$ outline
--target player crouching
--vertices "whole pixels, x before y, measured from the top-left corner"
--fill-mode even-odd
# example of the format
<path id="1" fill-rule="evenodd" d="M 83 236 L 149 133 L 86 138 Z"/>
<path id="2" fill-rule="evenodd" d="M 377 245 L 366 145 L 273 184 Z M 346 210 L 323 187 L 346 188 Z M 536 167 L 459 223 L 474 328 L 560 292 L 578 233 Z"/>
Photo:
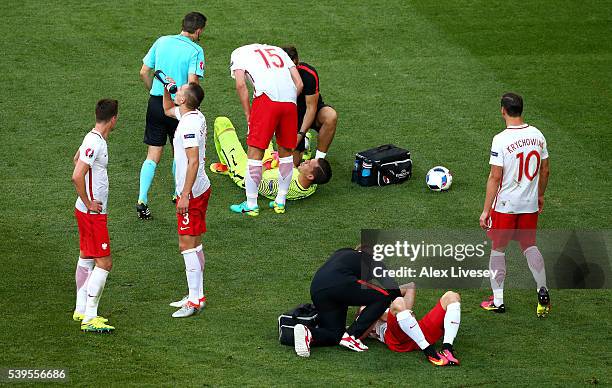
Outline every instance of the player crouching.
<path id="1" fill-rule="evenodd" d="M 436 366 L 451 366 L 461 364 L 455 355 L 453 344 L 460 324 L 460 294 L 449 290 L 440 298 L 438 302 L 421 320 L 417 321 L 412 310 L 415 299 L 415 288 L 412 282 L 403 296 L 395 299 L 388 310 L 382 315 L 370 333 L 370 336 L 386 344 L 389 349 L 396 352 L 410 352 L 421 348 L 429 362 Z M 443 337 L 442 351 L 436 352 L 434 344 Z"/>

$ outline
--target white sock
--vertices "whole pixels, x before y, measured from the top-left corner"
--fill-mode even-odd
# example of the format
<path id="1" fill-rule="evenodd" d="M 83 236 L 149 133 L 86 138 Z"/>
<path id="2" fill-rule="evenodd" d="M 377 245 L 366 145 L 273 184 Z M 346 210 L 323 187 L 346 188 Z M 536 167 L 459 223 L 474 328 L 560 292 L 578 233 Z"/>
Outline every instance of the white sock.
<path id="1" fill-rule="evenodd" d="M 324 159 L 326 156 L 326 152 L 323 152 L 317 149 L 316 151 L 315 158 L 316 159 Z"/>
<path id="2" fill-rule="evenodd" d="M 94 259 L 84 259 L 79 257 L 75 272 L 76 292 L 76 305 L 75 310 L 77 313 L 84 314 L 86 306 L 87 298 L 87 287 L 88 279 L 94 267 L 95 263 Z"/>
<path id="3" fill-rule="evenodd" d="M 546 278 L 545 265 L 543 257 L 536 245 L 529 247 L 523 252 L 526 258 L 534 279 L 536 282 L 538 292 L 541 287 L 546 287 Z"/>
<path id="4" fill-rule="evenodd" d="M 412 310 L 405 310 L 398 313 L 396 317 L 400 327 L 420 348 L 422 350 L 430 345 L 426 339 L 416 319 L 412 314 Z"/>
<path id="5" fill-rule="evenodd" d="M 262 176 L 262 168 L 263 164 L 261 160 L 248 159 L 247 166 L 247 170 L 245 176 L 245 186 L 247 201 L 247 205 L 251 208 L 257 207 L 258 189 Z"/>
<path id="6" fill-rule="evenodd" d="M 293 156 L 288 156 L 279 159 L 279 166 L 278 168 L 279 172 L 278 176 L 279 181 L 278 186 L 278 192 L 275 201 L 277 204 L 284 205 L 286 201 L 286 196 L 288 192 L 290 185 L 293 173 Z"/>
<path id="7" fill-rule="evenodd" d="M 505 257 L 505 253 L 494 250 L 491 250 L 490 257 L 489 269 L 492 273 L 491 274 L 490 282 L 493 293 L 495 306 L 500 306 L 503 302 L 503 291 L 504 283 L 506 272 Z M 494 277 L 493 275 L 493 271 L 497 271 Z"/>
<path id="8" fill-rule="evenodd" d="M 197 247 L 196 248 L 196 252 L 198 256 L 199 261 L 201 270 L 201 276 L 200 287 L 198 295 L 198 298 L 201 299 L 204 297 L 204 284 L 205 262 L 205 256 L 203 251 L 203 247 L 201 244 Z"/>
<path id="9" fill-rule="evenodd" d="M 198 248 L 193 248 L 181 252 L 184 259 L 187 282 L 189 290 L 189 301 L 197 305 L 199 304 L 199 295 L 201 283 L 201 279 L 202 273 L 199 259 L 196 250 Z"/>
<path id="10" fill-rule="evenodd" d="M 109 272 L 99 267 L 95 267 L 89 277 L 87 289 L 87 298 L 84 322 L 87 322 L 98 315 L 97 311 L 100 298 L 104 289 Z"/>
<path id="11" fill-rule="evenodd" d="M 447 307 L 444 319 L 444 338 L 443 343 L 447 343 L 452 345 L 458 331 L 460 323 L 460 317 L 461 313 L 460 308 L 460 302 L 453 302 L 455 303 L 450 303 Z"/>

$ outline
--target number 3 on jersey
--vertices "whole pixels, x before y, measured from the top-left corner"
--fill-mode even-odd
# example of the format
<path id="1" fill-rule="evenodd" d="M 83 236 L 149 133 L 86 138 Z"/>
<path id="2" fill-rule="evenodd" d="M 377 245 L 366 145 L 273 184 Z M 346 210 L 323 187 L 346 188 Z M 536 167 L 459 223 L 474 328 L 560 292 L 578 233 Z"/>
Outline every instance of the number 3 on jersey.
<path id="1" fill-rule="evenodd" d="M 519 167 L 518 182 L 522 181 L 523 174 L 528 180 L 532 181 L 538 173 L 540 166 L 540 160 L 541 162 L 540 154 L 535 150 L 530 151 L 525 158 L 525 156 L 523 152 L 516 155 L 516 158 L 519 159 Z M 536 158 L 536 167 L 533 173 L 530 173 L 529 169 L 531 158 L 535 156 Z"/>
<path id="2" fill-rule="evenodd" d="M 189 213 L 184 213 L 186 214 L 183 214 L 182 224 L 184 225 L 188 225 L 190 221 L 189 218 Z"/>
<path id="3" fill-rule="evenodd" d="M 278 68 L 282 68 L 284 66 L 284 62 L 281 57 L 277 54 L 275 53 L 275 49 L 273 48 L 268 48 L 270 49 L 264 49 L 263 51 L 260 49 L 253 50 L 258 53 L 259 53 L 263 60 L 267 68 L 271 68 L 270 63 L 270 62 L 267 57 L 270 57 L 272 65 L 273 65 Z"/>

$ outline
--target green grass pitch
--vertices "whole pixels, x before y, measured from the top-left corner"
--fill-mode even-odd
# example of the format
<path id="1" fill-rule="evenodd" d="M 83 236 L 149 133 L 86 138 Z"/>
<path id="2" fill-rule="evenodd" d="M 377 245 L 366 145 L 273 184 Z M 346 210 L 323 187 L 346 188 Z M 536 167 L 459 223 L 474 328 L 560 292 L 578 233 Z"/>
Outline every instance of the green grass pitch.
<path id="1" fill-rule="evenodd" d="M 395 354 L 373 341 L 366 355 L 333 348 L 315 349 L 310 359 L 299 359 L 290 348 L 277 344 L 276 316 L 284 310 L 307 300 L 311 275 L 333 250 L 358 243 L 361 228 L 477 228 L 488 170 L 488 155 L 491 138 L 503 125 L 498 108 L 500 94 L 513 90 L 525 96 L 526 121 L 540 128 L 547 138 L 551 157 L 551 177 L 541 224 L 542 229 L 610 229 L 610 180 L 612 139 L 612 36 L 611 1 L 362 1 L 316 2 L 136 1 L 107 2 L 4 0 L 0 8 L 2 94 L 0 98 L 0 345 L 0 368 L 68 368 L 71 385 L 348 386 L 526 386 L 611 384 L 610 290 L 552 290 L 553 310 L 548 320 L 537 321 L 532 290 L 507 291 L 508 314 L 496 317 L 479 311 L 478 304 L 489 290 L 462 290 L 462 324 L 456 344 L 463 366 L 435 370 L 418 354 Z M 201 40 L 207 59 L 204 111 L 209 127 L 208 162 L 216 161 L 212 139 L 212 122 L 219 114 L 231 117 L 243 139 L 246 125 L 229 73 L 229 55 L 234 48 L 247 43 L 296 44 L 302 59 L 319 69 L 322 96 L 339 111 L 338 133 L 329 154 L 335 177 L 312 198 L 291 204 L 283 217 L 268 211 L 253 219 L 231 215 L 227 207 L 244 196 L 225 176 L 211 176 L 213 189 L 205 238 L 208 308 L 194 319 L 173 320 L 168 303 L 186 290 L 183 262 L 177 250 L 176 223 L 171 204 L 170 150 L 166 150 L 150 194 L 153 222 L 140 222 L 135 215 L 139 170 L 146 152 L 142 140 L 147 94 L 138 77 L 142 57 L 158 35 L 179 33 L 181 17 L 192 9 L 204 12 L 210 21 Z M 71 319 L 74 299 L 74 268 L 78 253 L 78 236 L 73 214 L 75 193 L 70 181 L 73 154 L 92 124 L 95 100 L 106 96 L 120 99 L 119 124 L 109 140 L 109 221 L 114 263 L 99 309 L 118 328 L 113 335 L 85 335 Z M 415 165 L 413 181 L 392 188 L 360 188 L 349 182 L 354 152 L 392 142 L 411 149 Z M 429 191 L 423 183 L 426 170 L 440 163 L 454 171 L 453 189 L 442 196 Z M 416 314 L 426 313 L 443 290 L 419 291 Z"/>

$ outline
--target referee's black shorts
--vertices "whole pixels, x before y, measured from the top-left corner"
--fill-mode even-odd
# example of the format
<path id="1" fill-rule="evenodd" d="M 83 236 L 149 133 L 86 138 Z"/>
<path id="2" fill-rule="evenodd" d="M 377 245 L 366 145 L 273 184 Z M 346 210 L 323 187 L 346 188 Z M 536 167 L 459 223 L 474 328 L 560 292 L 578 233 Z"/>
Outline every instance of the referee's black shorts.
<path id="1" fill-rule="evenodd" d="M 146 117 L 146 124 L 144 136 L 144 143 L 153 146 L 164 146 L 168 139 L 171 145 L 178 124 L 178 120 L 165 115 L 163 107 L 163 97 L 151 95 L 148 102 Z"/>

